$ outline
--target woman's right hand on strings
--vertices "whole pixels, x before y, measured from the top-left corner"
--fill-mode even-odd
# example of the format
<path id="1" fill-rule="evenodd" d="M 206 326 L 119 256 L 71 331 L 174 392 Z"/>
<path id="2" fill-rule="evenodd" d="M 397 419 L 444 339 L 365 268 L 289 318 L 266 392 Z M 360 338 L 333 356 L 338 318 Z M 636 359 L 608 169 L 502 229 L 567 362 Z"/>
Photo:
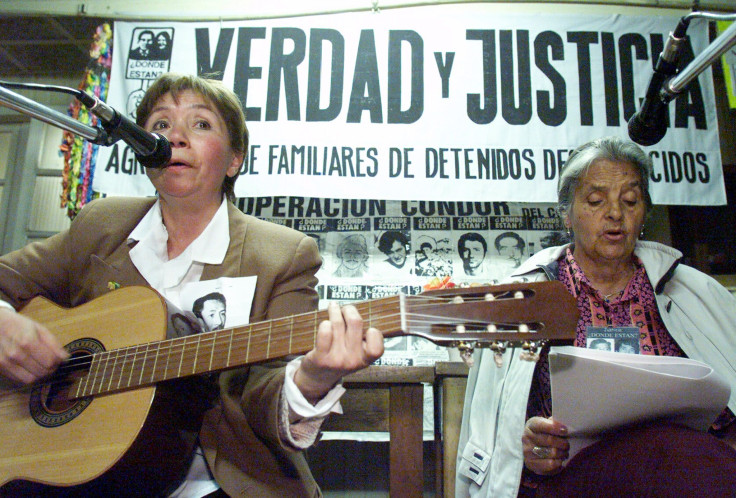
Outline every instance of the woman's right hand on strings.
<path id="1" fill-rule="evenodd" d="M 567 428 L 562 424 L 550 418 L 538 417 L 531 417 L 526 423 L 522 437 L 524 461 L 527 468 L 539 475 L 553 475 L 560 472 L 563 467 L 563 462 L 569 457 L 569 443 L 566 438 Z"/>
<path id="2" fill-rule="evenodd" d="M 0 376 L 22 383 L 29 384 L 52 373 L 62 361 L 68 358 L 68 354 L 53 334 L 44 326 L 10 309 L 0 308 Z"/>

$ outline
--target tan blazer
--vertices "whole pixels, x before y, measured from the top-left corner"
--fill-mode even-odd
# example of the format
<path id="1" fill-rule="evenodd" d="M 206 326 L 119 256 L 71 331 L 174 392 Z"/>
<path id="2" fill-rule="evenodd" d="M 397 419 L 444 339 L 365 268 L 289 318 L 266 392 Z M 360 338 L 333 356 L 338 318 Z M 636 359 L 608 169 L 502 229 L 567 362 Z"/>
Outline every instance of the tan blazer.
<path id="1" fill-rule="evenodd" d="M 156 200 L 152 198 L 108 198 L 92 202 L 76 217 L 69 230 L 0 257 L 0 297 L 18 309 L 39 294 L 63 306 L 77 306 L 108 292 L 110 281 L 125 286 L 147 284 L 130 260 L 129 253 L 134 244 L 126 238 Z M 219 376 L 220 396 L 205 414 L 199 435 L 210 469 L 223 490 L 231 496 L 320 496 L 320 492 L 310 472 L 303 454 L 288 447 L 278 436 L 279 397 L 284 375 L 283 368 L 261 366 L 225 372 Z M 230 243 L 224 262 L 220 265 L 205 265 L 201 279 L 258 275 L 251 312 L 251 322 L 310 311 L 317 308 L 316 273 L 322 263 L 314 240 L 289 228 L 266 222 L 244 214 L 228 203 Z"/>

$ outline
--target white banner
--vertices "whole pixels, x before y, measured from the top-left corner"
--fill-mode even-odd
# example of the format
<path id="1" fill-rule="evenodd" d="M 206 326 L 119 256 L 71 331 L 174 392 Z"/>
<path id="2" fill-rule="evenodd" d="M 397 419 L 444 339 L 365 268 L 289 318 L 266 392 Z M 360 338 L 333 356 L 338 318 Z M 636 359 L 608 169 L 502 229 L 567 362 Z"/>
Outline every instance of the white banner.
<path id="1" fill-rule="evenodd" d="M 238 196 L 300 196 L 398 200 L 556 202 L 557 171 L 574 146 L 603 135 L 627 136 L 627 120 L 638 108 L 667 35 L 677 26 L 678 17 L 573 15 L 497 15 L 483 5 L 472 4 L 250 21 L 184 23 L 176 22 L 115 22 L 115 48 L 108 103 L 131 114 L 145 89 L 159 75 L 167 71 L 202 74 L 217 73 L 240 96 L 246 108 L 251 138 L 250 152 L 235 188 Z M 652 194 L 655 204 L 721 205 L 726 203 L 711 73 L 708 69 L 669 106 L 669 128 L 663 140 L 648 150 L 653 159 Z M 115 194 L 150 195 L 153 191 L 129 148 L 121 142 L 100 151 L 94 179 L 94 190 Z M 706 23 L 695 23 L 688 29 L 691 42 L 682 55 L 685 64 L 707 46 Z"/>

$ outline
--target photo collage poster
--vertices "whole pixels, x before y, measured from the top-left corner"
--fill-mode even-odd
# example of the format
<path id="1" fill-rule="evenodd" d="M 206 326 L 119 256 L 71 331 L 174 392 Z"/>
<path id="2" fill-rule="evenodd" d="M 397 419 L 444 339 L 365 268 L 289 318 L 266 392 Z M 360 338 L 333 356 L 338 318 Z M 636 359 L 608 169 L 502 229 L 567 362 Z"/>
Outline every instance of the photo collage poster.
<path id="1" fill-rule="evenodd" d="M 454 202 L 359 200 L 289 197 L 239 198 L 237 205 L 244 212 L 262 219 L 291 227 L 315 239 L 323 259 L 317 288 L 321 309 L 333 301 L 343 304 L 372 300 L 401 294 L 418 295 L 428 286 L 447 279 L 456 285 L 494 285 L 503 281 L 525 260 L 539 250 L 565 243 L 567 238 L 553 204 L 539 204 L 500 202 Z M 449 350 L 436 344 L 410 334 L 385 339 L 386 353 L 376 364 L 403 366 L 421 366 L 449 360 Z"/>

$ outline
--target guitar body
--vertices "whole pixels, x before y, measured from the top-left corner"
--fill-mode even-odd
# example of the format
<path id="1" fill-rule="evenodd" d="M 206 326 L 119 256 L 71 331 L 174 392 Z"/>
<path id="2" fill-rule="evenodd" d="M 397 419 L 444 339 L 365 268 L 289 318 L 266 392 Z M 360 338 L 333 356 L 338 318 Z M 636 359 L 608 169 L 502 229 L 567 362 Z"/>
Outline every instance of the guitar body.
<path id="1" fill-rule="evenodd" d="M 154 496 L 181 475 L 181 469 L 171 470 L 163 467 L 178 461 L 185 462 L 190 444 L 181 441 L 180 433 L 167 417 L 176 416 L 169 407 L 166 385 L 144 388 L 70 401 L 57 393 L 51 400 L 50 388 L 33 389 L 0 383 L 0 442 L 0 496 L 101 496 L 108 490 L 113 496 Z M 162 298 L 153 290 L 143 287 L 127 287 L 72 309 L 62 308 L 43 298 L 35 298 L 21 312 L 48 327 L 70 351 L 73 357 L 100 345 L 108 350 L 165 339 L 167 327 L 167 311 Z M 177 457 L 177 451 L 187 453 Z"/>

